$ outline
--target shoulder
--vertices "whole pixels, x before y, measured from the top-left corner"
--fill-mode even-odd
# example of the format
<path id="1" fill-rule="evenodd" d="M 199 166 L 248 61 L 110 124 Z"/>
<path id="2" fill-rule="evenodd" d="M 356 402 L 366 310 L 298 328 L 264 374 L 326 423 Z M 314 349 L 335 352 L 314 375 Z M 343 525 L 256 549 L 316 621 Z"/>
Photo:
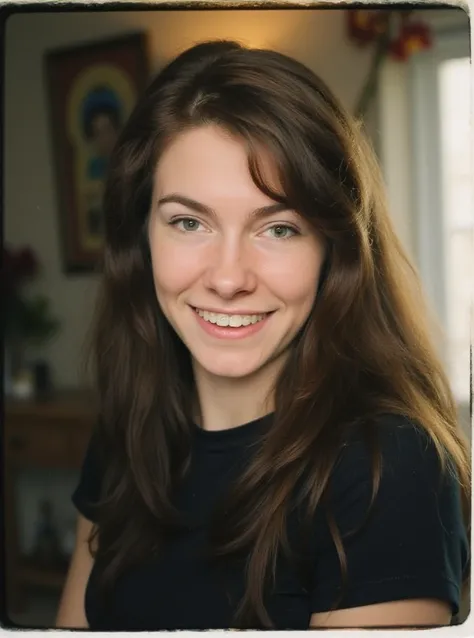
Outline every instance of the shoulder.
<path id="1" fill-rule="evenodd" d="M 376 418 L 368 428 L 363 424 L 352 431 L 345 441 L 330 480 L 330 503 L 342 532 L 349 533 L 365 523 L 370 513 L 369 528 L 385 535 L 409 534 L 413 528 L 424 528 L 427 534 L 431 525 L 432 533 L 463 535 L 463 522 L 460 485 L 454 466 L 447 454 L 444 465 L 431 435 L 421 426 L 402 416 L 387 414 Z"/>
<path id="2" fill-rule="evenodd" d="M 345 549 L 349 587 L 341 608 L 412 598 L 436 598 L 450 602 L 455 614 L 459 607 L 461 582 L 468 566 L 469 551 L 461 504 L 461 490 L 452 464 L 448 460 L 443 468 L 437 449 L 430 435 L 423 427 L 397 415 L 382 415 L 371 423 L 354 427 L 345 440 L 330 480 L 328 506 Z M 333 536 L 334 526 L 330 526 L 325 515 L 321 511 L 314 523 L 314 573 L 316 585 L 313 601 L 313 611 L 326 611 L 335 600 L 339 585 L 340 563 Z"/>
<path id="3" fill-rule="evenodd" d="M 429 483 L 455 479 L 455 473 L 447 457 L 446 471 L 444 471 L 440 455 L 430 434 L 420 425 L 401 415 L 391 414 L 384 414 L 366 423 L 360 423 L 347 434 L 342 446 L 338 461 L 333 471 L 333 483 L 342 487 L 349 481 L 372 479 L 374 468 L 378 466 L 380 473 L 380 486 L 387 486 L 395 481 L 400 490 L 407 481 L 412 487 L 418 483 Z"/>

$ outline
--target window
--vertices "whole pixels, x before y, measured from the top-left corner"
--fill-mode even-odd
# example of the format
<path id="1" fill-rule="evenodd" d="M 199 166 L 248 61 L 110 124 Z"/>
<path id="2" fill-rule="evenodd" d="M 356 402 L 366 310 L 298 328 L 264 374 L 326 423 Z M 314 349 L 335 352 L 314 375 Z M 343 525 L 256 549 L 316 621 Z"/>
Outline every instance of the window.
<path id="1" fill-rule="evenodd" d="M 440 124 L 441 176 L 442 205 L 444 226 L 443 232 L 445 247 L 444 266 L 446 274 L 445 298 L 446 302 L 446 323 L 449 342 L 448 365 L 455 393 L 459 399 L 467 401 L 469 396 L 469 371 L 470 313 L 472 296 L 472 281 L 474 273 L 474 249 L 472 234 L 474 230 L 473 215 L 473 195 L 470 146 L 471 136 L 469 124 L 470 116 L 470 61 L 468 57 L 446 59 L 438 64 L 438 74 Z"/>
<path id="2" fill-rule="evenodd" d="M 446 341 L 440 350 L 446 365 L 455 397 L 460 405 L 469 403 L 470 389 L 470 341 L 471 311 L 474 268 L 474 243 L 473 187 L 472 183 L 470 114 L 471 76 L 468 33 L 462 30 L 456 33 L 438 35 L 434 48 L 412 57 L 409 87 L 412 98 L 411 110 L 412 114 L 413 181 L 412 185 L 414 216 L 417 220 L 416 249 L 420 271 L 430 300 L 445 331 Z"/>

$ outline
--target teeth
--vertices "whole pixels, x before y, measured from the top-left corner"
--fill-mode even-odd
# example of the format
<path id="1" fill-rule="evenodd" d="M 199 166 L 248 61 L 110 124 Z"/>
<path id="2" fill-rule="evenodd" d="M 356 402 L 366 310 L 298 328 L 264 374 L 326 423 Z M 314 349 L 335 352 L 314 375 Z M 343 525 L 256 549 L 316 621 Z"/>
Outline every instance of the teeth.
<path id="1" fill-rule="evenodd" d="M 234 315 L 218 314 L 196 309 L 196 311 L 204 320 L 222 327 L 239 327 L 257 323 L 265 318 L 267 314 L 251 315 Z"/>
<path id="2" fill-rule="evenodd" d="M 218 315 L 217 316 L 217 320 L 214 322 L 219 326 L 225 327 L 229 325 L 230 317 L 227 315 L 220 314 Z"/>

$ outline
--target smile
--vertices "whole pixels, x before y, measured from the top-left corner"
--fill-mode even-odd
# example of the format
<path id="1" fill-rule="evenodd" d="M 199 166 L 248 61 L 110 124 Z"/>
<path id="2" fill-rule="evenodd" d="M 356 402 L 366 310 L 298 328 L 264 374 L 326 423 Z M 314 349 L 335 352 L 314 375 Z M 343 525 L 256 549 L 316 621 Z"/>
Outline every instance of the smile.
<path id="1" fill-rule="evenodd" d="M 194 308 L 195 312 L 205 321 L 212 324 L 222 327 L 231 327 L 238 328 L 244 326 L 248 326 L 262 321 L 267 317 L 268 313 L 258 314 L 247 314 L 249 315 L 216 313 Z"/>

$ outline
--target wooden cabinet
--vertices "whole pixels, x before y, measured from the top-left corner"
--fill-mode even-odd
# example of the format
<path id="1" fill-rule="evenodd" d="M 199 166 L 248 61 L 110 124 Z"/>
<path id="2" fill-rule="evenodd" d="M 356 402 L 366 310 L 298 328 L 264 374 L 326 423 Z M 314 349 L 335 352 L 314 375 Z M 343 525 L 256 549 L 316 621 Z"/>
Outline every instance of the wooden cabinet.
<path id="1" fill-rule="evenodd" d="M 31 585 L 60 588 L 64 581 L 65 569 L 48 569 L 36 567 L 27 557 L 21 556 L 18 541 L 18 527 L 15 498 L 15 482 L 18 471 L 31 468 L 66 469 L 80 469 L 90 436 L 96 420 L 97 411 L 95 398 L 89 393 L 77 390 L 60 392 L 47 401 L 23 400 L 6 400 L 4 425 L 5 447 L 4 469 L 5 487 L 6 576 L 7 596 L 7 610 L 11 612 L 22 608 L 22 594 L 26 585 Z"/>

